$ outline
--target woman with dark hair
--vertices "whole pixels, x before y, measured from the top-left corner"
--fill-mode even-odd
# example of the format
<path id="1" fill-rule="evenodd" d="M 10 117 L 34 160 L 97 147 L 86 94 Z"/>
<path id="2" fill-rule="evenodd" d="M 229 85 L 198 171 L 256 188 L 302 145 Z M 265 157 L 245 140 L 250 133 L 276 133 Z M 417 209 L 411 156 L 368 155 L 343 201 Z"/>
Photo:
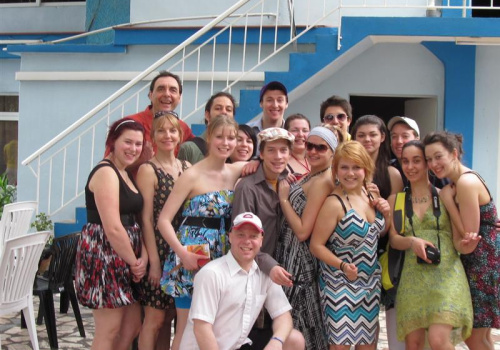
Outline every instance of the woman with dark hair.
<path id="1" fill-rule="evenodd" d="M 318 271 L 317 260 L 311 253 L 309 249 L 310 236 L 319 211 L 329 191 L 324 188 L 333 189 L 333 185 L 331 169 L 333 156 L 338 145 L 344 140 L 344 136 L 338 128 L 330 126 L 320 126 L 312 129 L 306 143 L 306 156 L 311 166 L 311 172 L 296 183 L 290 186 L 287 180 L 282 180 L 279 185 L 280 204 L 283 215 L 281 222 L 275 256 L 276 260 L 283 268 L 294 276 L 294 285 L 290 287 L 283 287 L 292 307 L 291 311 L 295 329 L 301 330 L 306 342 L 306 349 L 313 350 L 328 350 L 325 334 L 317 281 Z"/>
<path id="2" fill-rule="evenodd" d="M 454 224 L 458 227 L 460 232 L 468 233 L 472 232 L 477 233 L 480 237 L 476 247 L 467 254 L 462 254 L 461 258 L 469 283 L 473 306 L 474 318 L 472 334 L 465 342 L 471 350 L 493 349 L 494 345 L 491 335 L 491 328 L 500 328 L 500 237 L 495 226 L 498 219 L 496 206 L 485 182 L 479 174 L 460 163 L 463 154 L 462 145 L 462 136 L 444 131 L 429 134 L 424 139 L 426 159 L 429 167 L 438 178 L 448 178 L 453 182 L 441 190 L 441 195 L 450 213 Z"/>
<path id="3" fill-rule="evenodd" d="M 374 198 L 366 188 L 366 179 L 370 179 L 374 169 L 374 163 L 363 146 L 358 141 L 347 141 L 337 148 L 334 156 L 333 167 L 338 185 L 327 197 L 318 215 L 311 238 L 310 247 L 311 251 L 320 261 L 319 283 L 321 300 L 330 349 L 347 350 L 353 345 L 360 349 L 375 349 L 378 331 L 377 325 L 378 321 L 381 283 L 380 278 L 380 268 L 377 258 L 377 243 L 380 235 L 386 228 L 386 224 L 390 219 L 390 206 L 384 198 Z"/>
<path id="4" fill-rule="evenodd" d="M 257 137 L 254 130 L 249 126 L 245 124 L 239 124 L 238 129 L 237 139 L 237 143 L 235 149 L 227 161 L 233 163 L 239 161 L 247 161 L 251 160 L 255 156 L 257 149 Z"/>
<path id="5" fill-rule="evenodd" d="M 310 131 L 310 122 L 307 117 L 302 114 L 298 113 L 289 116 L 285 121 L 284 128 L 294 135 L 295 140 L 292 146 L 292 151 L 287 166 L 289 173 L 293 175 L 297 181 L 310 172 L 310 165 L 306 157 L 306 147 L 305 147 L 307 138 Z"/>
<path id="6" fill-rule="evenodd" d="M 111 152 L 90 173 L 85 190 L 88 223 L 83 228 L 77 251 L 75 283 L 77 295 L 81 304 L 92 309 L 95 323 L 95 333 L 91 349 L 128 349 L 133 340 L 138 334 L 141 326 L 140 307 L 137 301 L 138 296 L 134 286 L 145 274 L 148 260 L 145 248 L 142 244 L 142 234 L 136 219 L 142 210 L 143 199 L 131 175 L 125 169 L 139 159 L 143 149 L 144 139 L 144 129 L 141 124 L 129 118 L 122 118 L 111 125 L 106 141 L 106 146 Z"/>
<path id="7" fill-rule="evenodd" d="M 413 350 L 423 349 L 427 340 L 432 350 L 453 349 L 455 344 L 469 337 L 472 326 L 472 306 L 466 276 L 459 257 L 459 252 L 466 253 L 477 238 L 464 240 L 460 234 L 452 228 L 447 210 L 439 198 L 438 191 L 429 181 L 428 170 L 425 159 L 423 142 L 414 139 L 403 146 L 401 159 L 402 169 L 409 182 L 405 195 L 403 220 L 404 224 L 398 235 L 396 220 L 390 231 L 390 241 L 393 248 L 406 251 L 403 267 L 396 297 L 397 325 L 398 338 L 405 341 L 406 349 Z"/>
<path id="8" fill-rule="evenodd" d="M 170 349 L 171 324 L 176 314 L 174 299 L 162 291 L 160 285 L 160 280 L 166 258 L 170 248 L 157 228 L 158 217 L 173 188 L 175 182 L 182 173 L 191 165 L 187 162 L 176 159 L 175 151 L 182 139 L 182 129 L 177 118 L 170 111 L 163 111 L 155 114 L 151 132 L 151 139 L 154 146 L 157 150 L 154 156 L 140 167 L 137 176 L 137 184 L 142 194 L 144 201 L 144 206 L 142 212 L 142 229 L 146 248 L 148 252 L 149 262 L 147 278 L 141 279 L 141 304 L 144 308 L 144 320 L 139 339 L 139 346 L 141 350 Z M 174 217 L 173 225 L 176 231 L 179 225 L 180 212 Z"/>
<path id="9" fill-rule="evenodd" d="M 382 119 L 374 115 L 366 115 L 357 119 L 351 131 L 352 139 L 360 142 L 365 148 L 375 164 L 375 170 L 373 176 L 372 182 L 377 185 L 382 198 L 387 199 L 392 194 L 399 192 L 403 189 L 403 184 L 401 176 L 397 169 L 389 165 L 390 158 L 389 134 Z"/>

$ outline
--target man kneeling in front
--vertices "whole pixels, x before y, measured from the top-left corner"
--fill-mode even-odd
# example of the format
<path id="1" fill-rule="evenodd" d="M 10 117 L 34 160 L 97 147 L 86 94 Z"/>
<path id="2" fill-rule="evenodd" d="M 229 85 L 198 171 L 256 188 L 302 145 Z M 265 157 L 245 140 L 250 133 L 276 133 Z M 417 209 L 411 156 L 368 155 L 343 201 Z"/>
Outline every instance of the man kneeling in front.
<path id="1" fill-rule="evenodd" d="M 252 349 L 251 340 L 247 337 L 263 306 L 267 309 L 273 320 L 273 335 L 266 346 L 266 350 L 276 349 L 303 350 L 305 346 L 302 334 L 293 328 L 293 324 L 290 312 L 291 307 L 281 287 L 275 283 L 259 269 L 254 259 L 261 247 L 264 233 L 261 220 L 251 212 L 244 212 L 235 217 L 229 236 L 231 247 L 230 251 L 226 255 L 211 262 L 202 268 L 197 274 L 194 280 L 194 292 L 187 326 L 183 335 L 180 348 L 184 350 L 207 349 L 229 350 L 240 349 Z"/>

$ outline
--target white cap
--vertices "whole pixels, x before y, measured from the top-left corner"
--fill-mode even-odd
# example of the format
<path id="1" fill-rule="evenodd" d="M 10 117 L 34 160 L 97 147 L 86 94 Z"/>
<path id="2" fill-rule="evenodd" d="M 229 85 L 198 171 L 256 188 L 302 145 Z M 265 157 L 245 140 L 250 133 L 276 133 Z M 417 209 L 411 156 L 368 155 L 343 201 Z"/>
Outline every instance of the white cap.
<path id="1" fill-rule="evenodd" d="M 420 137 L 419 127 L 418 126 L 416 122 L 412 119 L 407 117 L 400 116 L 396 116 L 392 118 L 391 118 L 388 123 L 388 127 L 389 133 L 394 125 L 394 124 L 402 122 L 409 126 L 411 129 L 415 131 L 418 137 Z"/>
<path id="2" fill-rule="evenodd" d="M 254 226 L 259 232 L 263 233 L 262 223 L 259 217 L 254 214 L 250 212 L 245 212 L 236 216 L 234 220 L 233 221 L 233 229 L 237 229 L 243 225 L 246 224 L 250 224 Z"/>

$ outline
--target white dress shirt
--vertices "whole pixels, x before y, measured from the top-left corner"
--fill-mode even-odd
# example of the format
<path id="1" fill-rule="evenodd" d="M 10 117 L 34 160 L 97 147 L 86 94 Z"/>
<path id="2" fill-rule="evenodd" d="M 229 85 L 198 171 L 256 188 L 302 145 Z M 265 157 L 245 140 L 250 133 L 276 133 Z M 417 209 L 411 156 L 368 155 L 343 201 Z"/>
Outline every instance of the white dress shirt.
<path id="1" fill-rule="evenodd" d="M 281 287 L 273 282 L 269 276 L 260 271 L 254 260 L 249 273 L 242 269 L 229 250 L 228 254 L 211 262 L 202 268 L 195 276 L 193 297 L 187 325 L 182 338 L 180 348 L 184 350 L 195 350 L 199 349 L 193 330 L 193 319 L 198 319 L 213 324 L 213 331 L 220 350 L 228 350 L 239 349 L 243 344 L 252 343 L 247 337 L 261 309 L 264 305 L 272 319 L 290 310 L 291 307 Z"/>

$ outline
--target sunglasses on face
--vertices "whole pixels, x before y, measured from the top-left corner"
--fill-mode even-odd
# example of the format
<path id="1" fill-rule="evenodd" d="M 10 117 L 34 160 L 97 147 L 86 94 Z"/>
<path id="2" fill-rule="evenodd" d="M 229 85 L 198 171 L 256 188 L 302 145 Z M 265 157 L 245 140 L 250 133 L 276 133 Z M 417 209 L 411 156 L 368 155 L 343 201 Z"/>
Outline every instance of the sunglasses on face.
<path id="1" fill-rule="evenodd" d="M 154 116 L 155 119 L 165 115 L 168 114 L 169 114 L 178 119 L 179 118 L 177 113 L 173 111 L 158 111 L 160 112 L 156 112 Z"/>
<path id="2" fill-rule="evenodd" d="M 310 142 L 306 142 L 306 147 L 308 151 L 312 151 L 314 148 L 317 152 L 322 153 L 323 153 L 327 151 L 328 150 L 328 146 L 326 145 L 320 144 L 322 145 L 315 144 Z"/>
<path id="3" fill-rule="evenodd" d="M 336 115 L 330 114 L 326 115 L 324 118 L 324 120 L 329 122 L 333 120 L 335 117 L 338 121 L 342 122 L 346 120 L 347 119 L 347 115 L 345 113 L 341 113 Z"/>

